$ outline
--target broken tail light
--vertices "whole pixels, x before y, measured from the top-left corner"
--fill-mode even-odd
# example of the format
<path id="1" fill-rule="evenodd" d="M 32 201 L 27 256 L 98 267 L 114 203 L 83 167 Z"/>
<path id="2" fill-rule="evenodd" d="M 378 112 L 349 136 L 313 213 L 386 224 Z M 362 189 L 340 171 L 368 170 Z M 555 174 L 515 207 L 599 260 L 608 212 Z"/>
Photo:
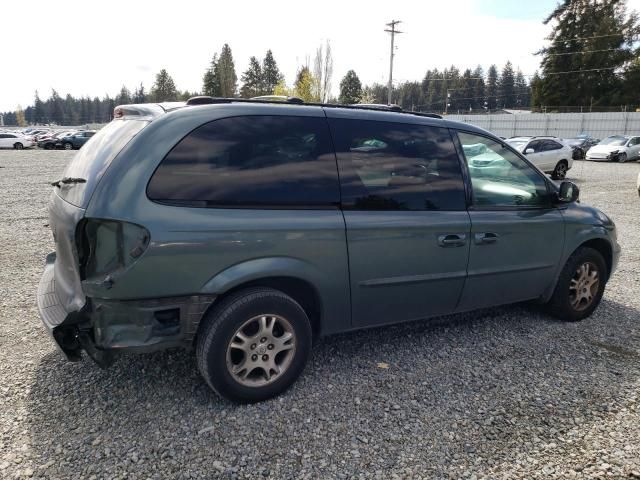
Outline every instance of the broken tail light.
<path id="1" fill-rule="evenodd" d="M 99 277 L 104 277 L 129 267 L 146 251 L 150 240 L 150 234 L 146 228 L 132 223 L 112 220 L 87 219 L 80 225 L 78 243 L 81 279 L 89 279 Z"/>

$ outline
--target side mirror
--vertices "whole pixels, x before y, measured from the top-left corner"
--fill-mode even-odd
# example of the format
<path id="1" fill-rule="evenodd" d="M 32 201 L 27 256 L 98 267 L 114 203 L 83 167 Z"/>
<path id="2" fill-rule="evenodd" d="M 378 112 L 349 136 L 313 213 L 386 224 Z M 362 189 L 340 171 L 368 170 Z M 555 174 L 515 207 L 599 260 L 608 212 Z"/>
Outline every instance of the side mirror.
<path id="1" fill-rule="evenodd" d="M 563 203 L 571 203 L 577 201 L 579 197 L 579 187 L 572 182 L 568 181 L 563 181 L 560 185 L 558 193 L 558 200 Z"/>
<path id="2" fill-rule="evenodd" d="M 525 155 L 531 154 L 535 153 L 535 150 L 532 148 L 527 148 L 524 153 L 525 153 Z"/>

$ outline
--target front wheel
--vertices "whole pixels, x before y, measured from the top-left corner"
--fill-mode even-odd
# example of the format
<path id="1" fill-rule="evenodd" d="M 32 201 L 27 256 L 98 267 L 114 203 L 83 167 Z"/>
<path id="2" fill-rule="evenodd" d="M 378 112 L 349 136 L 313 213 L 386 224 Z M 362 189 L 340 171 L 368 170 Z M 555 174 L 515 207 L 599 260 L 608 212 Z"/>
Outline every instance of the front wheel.
<path id="1" fill-rule="evenodd" d="M 199 371 L 210 387 L 220 395 L 233 401 L 246 402 L 261 401 L 275 396 L 287 389 L 298 377 L 303 370 L 310 353 L 312 336 L 310 322 L 304 310 L 295 300 L 278 290 L 257 287 L 238 292 L 225 299 L 206 316 L 197 339 L 196 355 Z"/>
<path id="2" fill-rule="evenodd" d="M 568 170 L 568 166 L 567 161 L 563 160 L 559 162 L 558 162 L 552 174 L 552 178 L 555 180 L 561 180 L 565 178 Z"/>
<path id="3" fill-rule="evenodd" d="M 621 163 L 625 163 L 627 160 L 627 155 L 626 153 L 622 153 L 618 155 L 618 162 Z"/>
<path id="4" fill-rule="evenodd" d="M 18 142 L 14 144 L 14 149 L 21 150 L 24 148 L 23 144 L 19 142 Z"/>
<path id="5" fill-rule="evenodd" d="M 54 145 L 50 143 L 48 143 L 44 145 L 44 149 L 49 150 L 53 149 L 54 147 Z"/>
<path id="6" fill-rule="evenodd" d="M 560 319 L 568 321 L 578 321 L 590 316 L 600 303 L 603 294 L 608 273 L 604 258 L 597 250 L 587 247 L 581 247 L 572 254 L 567 261 L 561 273 L 552 296 L 547 306 L 551 314 Z"/>
<path id="7" fill-rule="evenodd" d="M 67 142 L 65 142 L 63 146 L 64 149 L 67 150 L 71 150 L 73 149 L 73 145 L 71 143 Z"/>

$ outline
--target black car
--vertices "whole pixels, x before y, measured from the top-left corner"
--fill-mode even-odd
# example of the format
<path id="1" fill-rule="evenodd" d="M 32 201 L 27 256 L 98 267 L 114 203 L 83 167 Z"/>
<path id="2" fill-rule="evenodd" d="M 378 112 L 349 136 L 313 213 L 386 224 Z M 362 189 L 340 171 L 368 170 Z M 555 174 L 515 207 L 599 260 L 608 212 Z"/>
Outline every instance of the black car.
<path id="1" fill-rule="evenodd" d="M 596 139 L 587 134 L 582 134 L 573 138 L 565 139 L 565 143 L 572 148 L 573 152 L 573 160 L 580 160 L 584 159 L 588 150 L 593 146 L 599 143 L 600 139 Z"/>

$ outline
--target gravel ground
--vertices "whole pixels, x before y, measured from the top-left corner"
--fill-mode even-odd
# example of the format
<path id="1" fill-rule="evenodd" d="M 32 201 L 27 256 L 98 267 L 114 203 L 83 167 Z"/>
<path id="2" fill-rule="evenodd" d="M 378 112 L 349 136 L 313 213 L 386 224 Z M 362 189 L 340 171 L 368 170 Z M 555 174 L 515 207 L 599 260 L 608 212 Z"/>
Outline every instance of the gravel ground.
<path id="1" fill-rule="evenodd" d="M 73 153 L 61 151 L 0 151 L 0 340 L 0 478 L 382 478 L 640 478 L 640 275 L 640 202 L 634 187 L 640 164 L 604 164 L 576 162 L 570 178 L 581 186 L 583 201 L 601 208 L 616 220 L 623 251 L 619 269 L 608 286 L 602 304 L 592 317 L 576 325 L 558 322 L 531 306 L 517 305 L 376 330 L 340 335 L 319 341 L 303 377 L 283 397 L 256 405 L 238 406 L 222 401 L 210 392 L 197 373 L 193 356 L 177 351 L 121 358 L 105 372 L 90 362 L 65 363 L 41 327 L 34 299 L 45 256 L 53 247 L 45 213 L 50 181 L 57 179 Z"/>

